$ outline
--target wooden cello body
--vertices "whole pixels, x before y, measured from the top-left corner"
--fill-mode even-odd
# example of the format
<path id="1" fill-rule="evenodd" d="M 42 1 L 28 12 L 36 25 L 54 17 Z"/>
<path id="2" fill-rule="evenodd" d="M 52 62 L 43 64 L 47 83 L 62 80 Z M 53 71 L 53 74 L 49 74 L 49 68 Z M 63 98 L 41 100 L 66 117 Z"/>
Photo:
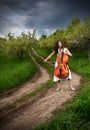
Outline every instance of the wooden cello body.
<path id="1" fill-rule="evenodd" d="M 55 76 L 62 79 L 67 78 L 69 74 L 69 70 L 67 66 L 69 60 L 69 56 L 63 52 L 62 53 L 57 55 L 56 62 L 57 60 L 58 65 L 55 69 L 54 74 Z"/>

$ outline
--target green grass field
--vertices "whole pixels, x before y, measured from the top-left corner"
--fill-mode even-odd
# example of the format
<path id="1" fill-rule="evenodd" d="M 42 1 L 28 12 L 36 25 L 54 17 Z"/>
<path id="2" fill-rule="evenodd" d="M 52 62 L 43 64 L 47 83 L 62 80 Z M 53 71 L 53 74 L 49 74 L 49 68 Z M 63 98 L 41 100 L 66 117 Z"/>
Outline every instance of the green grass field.
<path id="1" fill-rule="evenodd" d="M 29 56 L 26 54 L 25 53 L 24 58 L 23 60 L 18 59 L 18 57 L 16 56 L 10 56 L 12 57 L 4 56 L 0 56 L 0 91 L 10 89 L 17 86 L 18 85 L 19 85 L 32 78 L 36 72 L 37 71 L 37 67 L 36 66 Z"/>
<path id="2" fill-rule="evenodd" d="M 83 77 L 83 81 L 81 83 L 81 90 L 80 88 L 78 95 L 72 100 L 74 101 L 66 105 L 64 109 L 53 113 L 56 115 L 56 118 L 52 120 L 52 121 L 45 124 L 43 124 L 37 127 L 35 130 L 89 130 L 90 128 L 90 61 L 88 61 L 87 54 L 86 52 L 78 53 L 78 52 L 73 56 L 75 57 L 70 58 L 69 67 L 70 65 L 71 70 L 72 70 L 79 74 Z M 37 47 L 35 47 L 36 51 L 38 51 L 39 54 L 42 55 L 46 57 L 48 56 L 49 52 L 44 50 Z M 55 60 L 55 57 L 54 57 L 50 60 L 53 61 Z M 45 54 L 43 55 L 43 51 Z"/>

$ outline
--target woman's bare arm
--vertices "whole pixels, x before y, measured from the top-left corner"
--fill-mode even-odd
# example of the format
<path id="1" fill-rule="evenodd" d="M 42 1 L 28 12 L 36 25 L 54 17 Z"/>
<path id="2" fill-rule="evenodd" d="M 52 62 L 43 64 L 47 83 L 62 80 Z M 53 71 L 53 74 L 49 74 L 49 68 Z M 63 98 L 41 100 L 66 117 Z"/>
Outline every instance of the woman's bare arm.
<path id="1" fill-rule="evenodd" d="M 72 56 L 72 54 L 66 47 L 65 49 L 65 53 L 70 56 Z"/>
<path id="2" fill-rule="evenodd" d="M 52 57 L 55 52 L 54 50 L 44 61 L 45 62 Z"/>

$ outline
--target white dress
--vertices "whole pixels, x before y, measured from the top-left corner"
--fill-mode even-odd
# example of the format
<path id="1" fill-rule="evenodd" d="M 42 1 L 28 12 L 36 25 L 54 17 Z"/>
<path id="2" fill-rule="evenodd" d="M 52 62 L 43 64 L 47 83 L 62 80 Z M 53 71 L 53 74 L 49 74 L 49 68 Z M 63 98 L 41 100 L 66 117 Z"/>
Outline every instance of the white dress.
<path id="1" fill-rule="evenodd" d="M 69 74 L 67 78 L 63 79 L 59 78 L 54 75 L 53 80 L 55 82 L 63 80 L 68 80 L 72 79 L 71 74 L 70 68 L 69 70 Z M 56 60 L 55 65 L 55 69 L 58 65 L 58 62 Z M 61 53 L 59 49 L 58 52 L 58 54 L 57 55 Z M 63 51 L 64 51 L 65 54 L 65 47 Z M 68 64 L 67 67 L 69 68 Z"/>

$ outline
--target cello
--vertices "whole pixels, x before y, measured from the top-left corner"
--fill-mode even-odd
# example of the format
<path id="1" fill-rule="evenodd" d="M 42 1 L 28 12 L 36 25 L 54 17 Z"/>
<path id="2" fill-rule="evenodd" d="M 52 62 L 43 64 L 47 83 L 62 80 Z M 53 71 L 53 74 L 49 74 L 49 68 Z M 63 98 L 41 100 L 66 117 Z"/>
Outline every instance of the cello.
<path id="1" fill-rule="evenodd" d="M 54 75 L 59 78 L 64 79 L 68 77 L 69 73 L 69 67 L 68 69 L 67 65 L 69 61 L 69 57 L 66 53 L 65 55 L 64 49 L 64 45 L 63 48 L 63 50 L 60 55 L 59 53 L 56 58 L 56 60 L 58 64 L 59 65 L 55 68 L 54 73 Z"/>

